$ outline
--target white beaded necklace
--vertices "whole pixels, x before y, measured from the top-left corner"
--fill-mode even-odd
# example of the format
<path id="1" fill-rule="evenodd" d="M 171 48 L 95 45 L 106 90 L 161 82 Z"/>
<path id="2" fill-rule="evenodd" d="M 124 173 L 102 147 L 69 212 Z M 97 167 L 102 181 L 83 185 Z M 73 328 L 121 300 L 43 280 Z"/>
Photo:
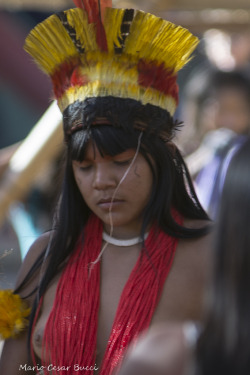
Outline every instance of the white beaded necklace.
<path id="1" fill-rule="evenodd" d="M 129 239 L 124 239 L 122 240 L 109 236 L 104 230 L 102 234 L 102 239 L 106 242 L 113 245 L 123 247 L 127 247 L 135 245 L 142 242 L 143 241 L 141 237 L 137 237 Z M 147 232 L 144 238 L 144 240 L 147 238 L 148 234 Z"/>

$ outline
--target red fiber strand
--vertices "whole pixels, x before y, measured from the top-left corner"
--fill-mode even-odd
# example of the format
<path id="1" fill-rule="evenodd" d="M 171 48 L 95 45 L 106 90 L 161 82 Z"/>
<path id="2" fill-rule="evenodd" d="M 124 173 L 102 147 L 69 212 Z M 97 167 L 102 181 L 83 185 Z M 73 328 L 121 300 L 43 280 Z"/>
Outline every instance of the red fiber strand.
<path id="1" fill-rule="evenodd" d="M 58 285 L 54 305 L 46 326 L 43 344 L 44 354 L 42 364 L 45 368 L 44 375 L 50 375 L 45 366 L 52 363 L 58 367 L 79 365 L 87 370 L 75 371 L 74 375 L 93 375 L 95 363 L 100 291 L 100 262 L 96 264 L 89 275 L 88 265 L 96 259 L 100 252 L 102 244 L 102 222 L 93 215 L 89 220 L 84 231 L 84 245 L 81 237 L 62 275 Z M 143 250 L 122 292 L 108 343 L 99 375 L 111 375 L 116 368 L 120 365 L 126 348 L 131 341 L 135 339 L 141 331 L 149 327 L 154 312 L 161 295 L 164 284 L 171 267 L 178 240 L 153 227 L 150 232 L 145 244 L 149 257 Z M 51 373 L 59 375 L 64 375 L 68 373 L 62 369 Z M 181 221 L 179 215 L 175 214 L 175 220 Z M 89 370 L 92 365 L 93 371 Z"/>

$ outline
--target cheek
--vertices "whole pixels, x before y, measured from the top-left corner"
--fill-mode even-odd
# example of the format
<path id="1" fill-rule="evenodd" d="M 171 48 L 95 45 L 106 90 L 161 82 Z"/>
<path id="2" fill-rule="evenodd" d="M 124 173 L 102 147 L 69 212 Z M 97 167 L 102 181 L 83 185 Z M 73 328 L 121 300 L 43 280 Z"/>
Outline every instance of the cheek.
<path id="1" fill-rule="evenodd" d="M 82 191 L 86 190 L 86 180 L 85 182 L 82 178 L 78 177 L 76 180 L 76 182 L 78 186 L 78 188 Z"/>
<path id="2" fill-rule="evenodd" d="M 73 167 L 73 172 L 75 181 L 79 189 L 81 185 L 81 180 L 80 176 L 78 172 L 74 170 L 74 169 Z"/>
<path id="3" fill-rule="evenodd" d="M 140 195 L 141 193 L 144 196 L 150 195 L 152 188 L 153 182 L 153 178 L 152 173 L 149 167 L 143 168 L 136 166 L 133 172 L 133 182 L 132 184 L 134 189 L 136 193 Z"/>
<path id="4" fill-rule="evenodd" d="M 81 175 L 76 172 L 77 173 L 74 173 L 75 180 L 78 188 L 80 192 L 84 199 L 88 197 L 88 188 L 87 179 L 82 177 Z"/>

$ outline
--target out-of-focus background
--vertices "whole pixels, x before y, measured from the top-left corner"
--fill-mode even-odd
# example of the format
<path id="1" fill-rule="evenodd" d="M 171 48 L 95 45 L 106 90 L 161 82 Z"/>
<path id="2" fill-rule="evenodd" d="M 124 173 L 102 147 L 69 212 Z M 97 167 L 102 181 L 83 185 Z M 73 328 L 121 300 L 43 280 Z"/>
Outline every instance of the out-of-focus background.
<path id="1" fill-rule="evenodd" d="M 0 0 L 0 241 L 0 288 L 13 288 L 14 281 L 22 260 L 31 244 L 39 234 L 51 228 L 53 213 L 56 205 L 61 178 L 60 172 L 63 156 L 61 116 L 55 105 L 52 104 L 51 87 L 49 80 L 35 65 L 23 50 L 24 38 L 34 26 L 54 12 L 70 8 L 74 3 L 70 0 Z M 236 147 L 249 132 L 250 120 L 250 0 L 113 0 L 114 7 L 123 8 L 136 8 L 149 12 L 187 28 L 201 39 L 192 61 L 179 73 L 180 103 L 175 117 L 184 122 L 182 132 L 177 132 L 175 140 L 182 152 L 190 169 L 198 194 L 206 210 L 213 216 L 215 211 L 219 192 L 214 188 L 223 181 L 225 166 L 224 159 L 232 145 Z"/>

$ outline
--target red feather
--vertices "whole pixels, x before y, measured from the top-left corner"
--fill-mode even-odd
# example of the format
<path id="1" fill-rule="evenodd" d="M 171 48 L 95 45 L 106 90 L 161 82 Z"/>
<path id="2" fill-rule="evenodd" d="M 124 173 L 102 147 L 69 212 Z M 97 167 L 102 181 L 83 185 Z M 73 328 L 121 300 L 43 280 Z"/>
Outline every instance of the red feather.
<path id="1" fill-rule="evenodd" d="M 74 3 L 76 7 L 80 8 L 84 8 L 84 6 L 82 0 L 73 0 Z"/>
<path id="2" fill-rule="evenodd" d="M 83 9 L 87 12 L 88 16 L 88 22 L 91 23 L 95 23 L 96 25 L 96 40 L 101 50 L 106 51 L 107 51 L 107 42 L 105 32 L 105 30 L 102 23 L 102 17 L 104 13 L 105 8 L 108 7 L 112 7 L 112 0 L 73 0 L 76 6 L 77 7 Z"/>
<path id="3" fill-rule="evenodd" d="M 149 63 L 141 59 L 138 64 L 138 70 L 139 74 L 138 79 L 138 84 L 144 87 L 152 87 L 166 95 L 170 95 L 174 98 L 177 103 L 178 101 L 178 86 L 176 81 L 178 77 L 173 72 L 166 70 L 163 64 L 158 65 L 157 62 L 153 62 Z"/>
<path id="4" fill-rule="evenodd" d="M 83 9 L 87 12 L 89 19 L 89 23 L 98 22 L 100 15 L 102 16 L 106 7 L 112 7 L 112 0 L 73 0 L 74 4 L 75 2 L 76 7 Z"/>
<path id="5" fill-rule="evenodd" d="M 105 9 L 107 7 L 111 8 L 112 6 L 112 0 L 101 0 L 101 9 Z"/>

